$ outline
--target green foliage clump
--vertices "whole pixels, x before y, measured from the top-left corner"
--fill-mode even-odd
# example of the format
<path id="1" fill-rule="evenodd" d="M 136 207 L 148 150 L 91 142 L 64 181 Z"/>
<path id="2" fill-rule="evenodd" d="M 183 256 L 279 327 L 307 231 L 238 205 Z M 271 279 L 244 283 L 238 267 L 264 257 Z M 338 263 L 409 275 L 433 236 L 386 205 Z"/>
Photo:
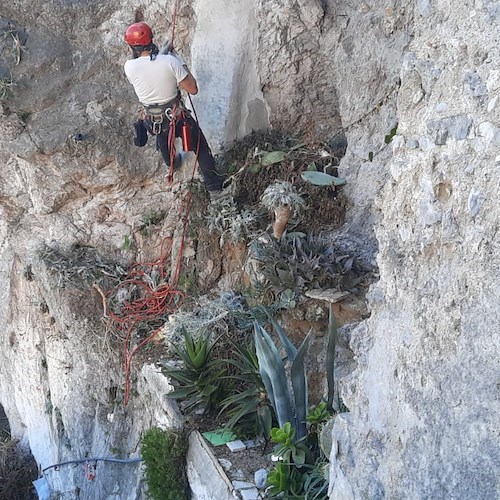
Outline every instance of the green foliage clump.
<path id="1" fill-rule="evenodd" d="M 210 335 L 201 335 L 195 340 L 189 332 L 184 330 L 184 347 L 171 346 L 174 352 L 183 365 L 181 368 L 165 367 L 164 371 L 165 375 L 171 378 L 175 386 L 175 390 L 166 396 L 183 402 L 182 407 L 188 414 L 202 408 L 206 414 L 217 408 L 226 395 L 226 384 L 223 377 L 226 371 L 224 362 L 219 359 L 212 359 L 210 355 L 215 344 Z"/>
<path id="2" fill-rule="evenodd" d="M 144 472 L 146 481 L 148 497 L 154 500 L 186 500 L 190 497 L 185 470 L 185 457 L 187 450 L 187 440 L 183 434 L 174 430 L 164 430 L 157 428 L 151 428 L 144 435 L 141 442 L 141 452 L 145 468 Z"/>
<path id="3" fill-rule="evenodd" d="M 157 226 L 163 222 L 167 215 L 167 210 L 159 210 L 149 209 L 144 215 L 141 220 L 141 224 L 139 228 L 140 233 L 144 236 L 150 236 L 152 230 L 154 226 Z"/>
<path id="4" fill-rule="evenodd" d="M 225 427 L 229 430 L 235 429 L 239 435 L 248 437 L 263 436 L 265 440 L 269 438 L 272 426 L 273 416 L 272 408 L 270 404 L 262 378 L 259 372 L 259 363 L 253 343 L 246 347 L 241 347 L 233 342 L 233 351 L 237 358 L 226 360 L 228 364 L 232 364 L 238 371 L 230 377 L 232 381 L 239 382 L 239 388 L 233 393 L 222 401 L 220 413 L 230 418 Z"/>
<path id="5" fill-rule="evenodd" d="M 268 476 L 268 494 L 272 497 L 311 499 L 326 499 L 328 486 L 327 471 L 327 458 L 319 445 L 319 434 L 323 425 L 331 418 L 333 412 L 345 411 L 345 407 L 341 404 L 333 375 L 335 343 L 337 332 L 332 306 L 330 309 L 330 317 L 328 333 L 328 353 L 326 362 L 328 389 L 328 398 L 326 402 L 321 402 L 306 414 L 308 402 L 307 389 L 307 379 L 304 366 L 304 357 L 311 331 L 297 350 L 291 342 L 282 327 L 270 315 L 269 318 L 287 355 L 287 361 L 290 366 L 289 370 L 290 384 L 287 379 L 284 362 L 281 358 L 277 347 L 267 332 L 256 323 L 255 330 L 257 353 L 261 374 L 271 402 L 277 415 L 281 427 L 271 429 L 271 441 L 278 445 L 273 453 L 280 459 Z M 293 398 L 288 387 L 292 386 Z"/>
<path id="6" fill-rule="evenodd" d="M 294 427 L 300 439 L 306 434 L 306 414 L 308 403 L 307 384 L 304 359 L 311 333 L 309 333 L 297 350 L 288 338 L 282 328 L 270 317 L 275 328 L 287 353 L 288 360 L 290 367 L 288 379 L 284 363 L 275 344 L 268 333 L 256 321 L 255 326 L 255 342 L 260 372 L 270 400 L 276 414 L 280 426 L 284 426 L 287 422 Z M 290 392 L 290 385 L 293 391 Z"/>
<path id="7" fill-rule="evenodd" d="M 323 500 L 327 498 L 328 483 L 326 466 L 327 460 L 318 448 L 311 446 L 309 434 L 300 439 L 296 439 L 295 430 L 289 422 L 279 428 L 273 428 L 271 432 L 271 441 L 278 445 L 274 453 L 279 459 L 274 468 L 269 473 L 267 494 L 271 497 Z"/>
<path id="8" fill-rule="evenodd" d="M 322 288 L 332 286 L 340 290 L 345 290 L 353 287 L 359 282 L 362 271 L 356 264 L 354 258 L 337 249 L 329 242 L 311 234 L 307 235 L 303 233 L 288 233 L 279 240 L 261 238 L 251 242 L 251 254 L 259 263 L 259 280 L 254 285 L 260 290 L 262 295 L 270 293 L 275 297 L 287 289 L 299 294 L 306 289 Z"/>

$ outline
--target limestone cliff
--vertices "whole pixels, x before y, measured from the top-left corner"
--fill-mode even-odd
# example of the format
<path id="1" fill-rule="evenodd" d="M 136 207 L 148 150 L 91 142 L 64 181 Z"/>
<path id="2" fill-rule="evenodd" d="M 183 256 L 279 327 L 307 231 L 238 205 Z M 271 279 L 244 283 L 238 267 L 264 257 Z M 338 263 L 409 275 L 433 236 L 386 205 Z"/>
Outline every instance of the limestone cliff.
<path id="1" fill-rule="evenodd" d="M 334 236 L 368 262 L 377 262 L 381 278 L 370 292 L 371 317 L 355 330 L 350 341 L 357 363 L 356 371 L 340 385 L 349 413 L 335 423 L 330 498 L 493 498 L 498 490 L 499 447 L 495 419 L 498 414 L 499 275 L 498 204 L 500 145 L 499 5 L 491 0 L 405 3 L 397 0 L 368 2 L 280 0 L 222 2 L 218 0 L 180 1 L 176 39 L 199 81 L 201 92 L 194 100 L 208 138 L 215 147 L 255 130 L 275 125 L 349 148 L 340 165 L 350 206 L 345 227 Z M 154 26 L 158 38 L 170 33 L 173 5 L 148 0 L 139 8 L 132 1 L 11 1 L 0 7 L 1 52 L 0 79 L 8 94 L 1 100 L 0 135 L 0 271 L 4 285 L 0 291 L 0 399 L 14 435 L 27 442 L 41 468 L 76 457 L 109 455 L 136 456 L 141 431 L 155 424 L 174 425 L 179 416 L 163 395 L 168 389 L 148 365 L 138 375 L 135 397 L 125 409 L 120 401 L 123 379 L 121 356 L 108 349 L 101 297 L 94 289 L 59 282 L 39 254 L 47 246 L 69 252 L 79 248 L 94 248 L 102 262 L 126 263 L 154 257 L 161 239 L 143 242 L 138 228 L 149 207 L 173 208 L 181 180 L 167 186 L 164 166 L 152 143 L 142 150 L 133 147 L 131 126 L 138 106 L 121 68 L 128 55 L 122 40 L 124 28 L 139 15 Z M 51 471 L 48 477 L 54 491 L 89 498 L 140 498 L 140 468 L 131 464 L 99 470 L 91 484 L 74 468 Z M 123 244 L 129 238 L 137 243 L 131 253 Z"/>

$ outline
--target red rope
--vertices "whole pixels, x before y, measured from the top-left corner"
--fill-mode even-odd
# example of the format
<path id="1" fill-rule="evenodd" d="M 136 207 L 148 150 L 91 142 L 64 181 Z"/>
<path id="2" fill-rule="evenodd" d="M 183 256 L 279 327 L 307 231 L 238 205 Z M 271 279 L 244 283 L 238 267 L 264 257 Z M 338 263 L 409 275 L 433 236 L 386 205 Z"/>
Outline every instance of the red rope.
<path id="1" fill-rule="evenodd" d="M 179 212 L 179 217 L 183 222 L 179 249 L 173 275 L 169 283 L 167 272 L 172 252 L 173 238 L 167 238 L 162 241 L 160 254 L 160 258 L 156 262 L 142 263 L 136 263 L 123 281 L 107 294 L 108 298 L 130 287 L 137 296 L 133 301 L 123 301 L 118 312 L 110 312 L 109 315 L 119 330 L 124 331 L 124 344 L 123 348 L 125 379 L 124 404 L 127 405 L 130 397 L 130 379 L 132 360 L 135 354 L 161 331 L 163 325 L 157 328 L 147 337 L 141 341 L 134 347 L 130 349 L 131 337 L 138 324 L 151 322 L 173 313 L 179 308 L 186 296 L 176 288 L 181 274 L 186 233 L 192 201 L 192 194 L 189 190 L 182 200 Z M 170 167 L 168 173 L 169 182 L 173 181 L 173 172 L 176 153 L 175 148 L 177 113 L 177 107 L 173 108 L 168 137 L 170 152 Z M 190 95 L 189 99 L 196 121 L 198 137 L 195 159 L 191 176 L 192 181 L 195 175 L 200 152 L 201 136 L 197 114 Z M 178 6 L 178 0 L 176 0 L 173 15 L 172 37 L 171 42 L 173 47 Z M 151 276 L 156 273 L 155 284 Z"/>
<path id="2" fill-rule="evenodd" d="M 176 23 L 178 8 L 178 4 L 179 0 L 175 0 L 174 8 L 173 12 L 172 21 L 172 30 L 171 41 L 170 41 L 172 49 L 173 49 L 174 45 L 175 31 L 176 27 Z"/>

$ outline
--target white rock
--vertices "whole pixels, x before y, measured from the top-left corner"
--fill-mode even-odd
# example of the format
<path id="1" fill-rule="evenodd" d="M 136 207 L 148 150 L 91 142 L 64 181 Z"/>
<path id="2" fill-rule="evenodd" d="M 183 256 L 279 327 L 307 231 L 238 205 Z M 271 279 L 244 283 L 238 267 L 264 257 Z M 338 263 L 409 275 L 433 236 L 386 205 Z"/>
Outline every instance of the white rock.
<path id="1" fill-rule="evenodd" d="M 436 112 L 441 113 L 445 112 L 448 108 L 448 106 L 446 103 L 442 102 L 441 102 L 436 105 Z"/>
<path id="2" fill-rule="evenodd" d="M 306 296 L 313 299 L 322 300 L 332 303 L 336 303 L 341 301 L 351 295 L 350 292 L 343 291 L 339 291 L 335 289 L 318 290 L 309 290 L 305 292 Z"/>
<path id="3" fill-rule="evenodd" d="M 236 440 L 234 441 L 233 441 L 226 443 L 227 447 L 232 451 L 230 452 L 236 452 L 245 450 L 246 448 L 245 444 L 240 440 Z"/>
<path id="4" fill-rule="evenodd" d="M 257 470 L 254 475 L 254 480 L 255 484 L 258 489 L 261 489 L 265 487 L 267 483 L 267 479 L 268 471 L 264 468 L 260 468 L 262 469 Z"/>
<path id="5" fill-rule="evenodd" d="M 496 106 L 498 100 L 498 96 L 496 96 L 489 100 L 487 107 L 487 111 L 491 113 Z"/>
<path id="6" fill-rule="evenodd" d="M 240 494 L 242 498 L 242 500 L 258 500 L 259 498 L 259 493 L 256 487 L 253 488 L 248 490 L 244 490 L 240 491 Z"/>
<path id="7" fill-rule="evenodd" d="M 231 469 L 233 465 L 231 461 L 227 459 L 221 458 L 218 459 L 218 460 L 222 467 L 227 471 Z"/>
<path id="8" fill-rule="evenodd" d="M 252 483 L 244 481 L 234 480 L 232 482 L 234 488 L 239 491 L 244 490 L 255 488 L 255 485 Z"/>

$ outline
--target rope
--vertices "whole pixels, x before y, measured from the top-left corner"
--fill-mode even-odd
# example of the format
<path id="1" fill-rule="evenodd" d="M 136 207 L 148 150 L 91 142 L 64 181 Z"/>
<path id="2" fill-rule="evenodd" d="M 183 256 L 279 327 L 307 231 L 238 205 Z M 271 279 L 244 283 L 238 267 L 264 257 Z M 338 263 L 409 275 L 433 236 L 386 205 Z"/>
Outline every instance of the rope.
<path id="1" fill-rule="evenodd" d="M 101 457 L 95 458 L 88 458 L 68 461 L 51 465 L 42 470 L 43 475 L 47 471 L 52 468 L 58 468 L 64 465 L 85 463 L 90 462 L 95 462 L 100 461 L 118 463 L 122 464 L 131 463 L 137 463 L 142 461 L 143 459 L 139 457 L 138 458 L 120 459 L 109 458 Z"/>
<path id="2" fill-rule="evenodd" d="M 178 6 L 179 0 L 175 0 L 174 8 L 173 12 L 172 21 L 172 31 L 171 42 L 172 50 L 174 46 L 174 41 L 176 25 L 177 14 L 178 10 Z"/>
<path id="3" fill-rule="evenodd" d="M 189 190 L 182 200 L 179 212 L 179 218 L 182 222 L 182 229 L 180 239 L 180 244 L 174 271 L 169 284 L 167 274 L 167 269 L 171 256 L 173 244 L 173 237 L 162 240 L 160 257 L 156 262 L 142 263 L 136 263 L 123 281 L 107 294 L 107 298 L 122 291 L 129 289 L 133 291 L 137 298 L 123 301 L 118 312 L 113 312 L 109 306 L 107 308 L 109 316 L 124 336 L 123 350 L 125 378 L 124 405 L 128 404 L 130 396 L 130 376 L 133 357 L 141 348 L 152 340 L 161 330 L 163 325 L 154 329 L 150 335 L 131 349 L 130 345 L 132 335 L 137 326 L 143 323 L 149 324 L 175 312 L 181 305 L 185 297 L 184 293 L 176 289 L 181 274 L 185 240 L 192 200 L 192 194 Z M 170 166 L 167 177 L 168 182 L 172 182 L 174 165 L 176 153 L 175 147 L 177 116 L 177 105 L 172 111 L 172 118 L 169 128 L 168 137 L 170 152 Z M 197 114 L 190 95 L 188 94 L 191 107 L 195 116 L 198 138 L 195 158 L 191 175 L 191 182 L 194 178 L 199 157 L 201 141 L 201 133 Z M 179 0 L 176 0 L 173 11 L 171 44 L 173 49 Z M 154 274 L 156 279 L 151 278 Z"/>

